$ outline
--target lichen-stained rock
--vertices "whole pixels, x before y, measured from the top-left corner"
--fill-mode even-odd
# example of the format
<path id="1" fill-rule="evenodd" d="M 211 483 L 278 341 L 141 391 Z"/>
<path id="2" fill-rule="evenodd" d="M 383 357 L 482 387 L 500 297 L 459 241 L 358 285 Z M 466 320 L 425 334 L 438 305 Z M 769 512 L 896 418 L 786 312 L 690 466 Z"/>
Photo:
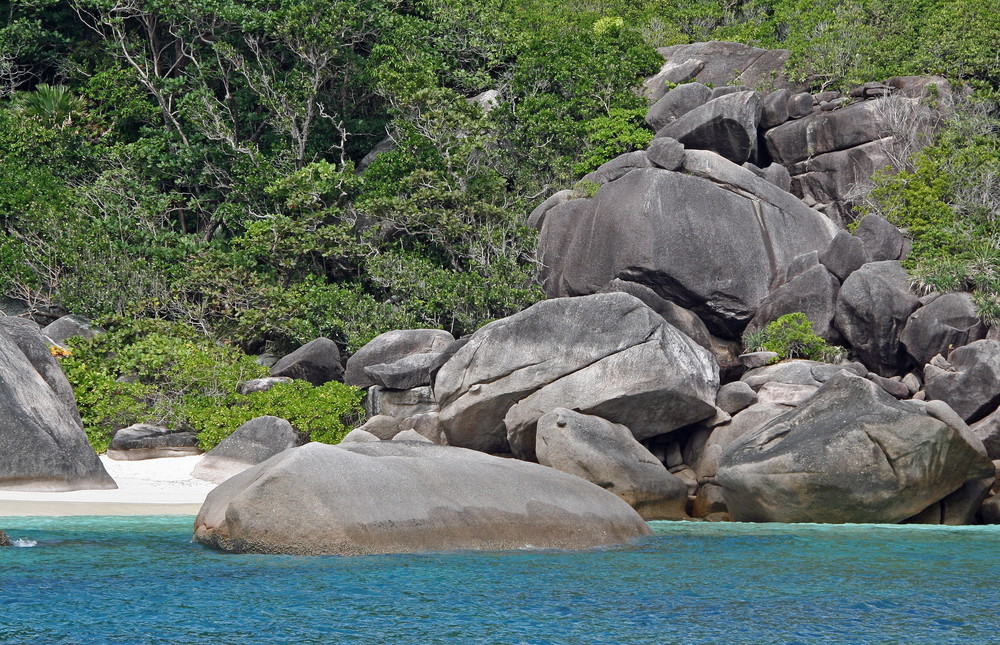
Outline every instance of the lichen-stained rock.
<path id="1" fill-rule="evenodd" d="M 712 415 L 719 371 L 709 354 L 635 297 L 621 292 L 543 301 L 519 313 L 483 326 L 439 371 L 434 389 L 441 407 L 440 421 L 450 444 L 490 452 L 503 452 L 510 449 L 504 418 L 515 404 L 526 401 L 518 413 L 518 448 L 527 456 L 533 455 L 533 422 L 549 409 L 568 406 L 624 424 L 647 437 Z M 664 417 L 654 422 L 661 431 L 652 432 L 652 413 L 664 413 L 673 408 L 684 411 L 678 418 Z"/>
<path id="2" fill-rule="evenodd" d="M 836 308 L 835 325 L 863 363 L 872 371 L 882 376 L 892 376 L 900 372 L 907 362 L 907 357 L 899 341 L 899 337 L 910 315 L 919 306 L 919 300 L 910 292 L 908 275 L 898 261 L 884 261 L 868 263 L 853 273 L 844 281 L 839 292 Z"/>
<path id="3" fill-rule="evenodd" d="M 759 93 L 752 91 L 729 93 L 714 99 L 686 113 L 657 131 L 657 137 L 669 137 L 678 141 L 688 148 L 712 151 L 737 164 L 745 163 L 756 149 L 757 141 L 757 126 L 761 117 L 762 103 Z"/>
<path id="4" fill-rule="evenodd" d="M 665 82 L 682 83 L 691 80 L 716 87 L 734 84 L 756 87 L 763 85 L 775 88 L 787 88 L 794 91 L 801 89 L 800 84 L 789 81 L 784 70 L 791 51 L 784 49 L 763 49 L 735 42 L 708 41 L 664 47 L 657 50 L 666 61 L 659 73 L 647 81 L 644 87 L 646 95 L 654 101 L 663 95 Z"/>
<path id="5" fill-rule="evenodd" d="M 344 376 L 344 382 L 349 385 L 366 388 L 376 384 L 385 385 L 366 373 L 366 369 L 377 366 L 384 366 L 383 372 L 390 371 L 389 365 L 415 355 L 442 353 L 455 339 L 449 332 L 437 329 L 410 329 L 389 331 L 378 336 L 371 340 L 347 360 Z M 429 383 L 418 383 L 404 387 L 389 386 L 398 389 L 406 389 Z"/>
<path id="6" fill-rule="evenodd" d="M 687 485 L 677 477 L 671 474 L 658 459 L 638 442 L 627 427 L 609 422 L 599 417 L 581 414 L 565 408 L 556 408 L 539 418 L 537 450 L 539 463 L 580 477 L 596 484 L 617 495 L 627 502 L 646 520 L 673 520 L 686 519 Z"/>
<path id="7" fill-rule="evenodd" d="M 954 350 L 948 356 L 949 370 L 938 369 L 930 363 L 925 369 L 925 388 L 928 400 L 940 400 L 945 402 L 968 423 L 974 423 L 996 410 L 1000 404 L 1000 340 L 979 340 Z"/>
<path id="8" fill-rule="evenodd" d="M 926 364 L 937 354 L 947 354 L 953 349 L 985 337 L 986 327 L 978 317 L 974 301 L 969 293 L 949 293 L 942 295 L 926 305 L 916 310 L 909 318 L 900 336 L 900 340 L 909 355 L 920 365 Z"/>
<path id="9" fill-rule="evenodd" d="M 421 442 L 385 441 L 334 446 L 312 443 L 280 454 L 227 480 L 210 493 L 195 521 L 195 540 L 211 547 L 234 552 L 345 555 L 463 550 L 542 549 L 581 549 L 619 544 L 651 533 L 647 525 L 624 500 L 584 479 L 536 464 L 488 456 L 479 452 Z"/>
<path id="10" fill-rule="evenodd" d="M 869 380 L 844 373 L 829 380 L 814 396 L 794 410 L 761 425 L 727 447 L 719 458 L 717 481 L 724 489 L 727 505 L 735 521 L 896 523 L 914 515 L 962 487 L 967 482 L 993 476 L 996 468 L 964 432 L 917 405 L 895 399 Z"/>
<path id="11" fill-rule="evenodd" d="M 702 176 L 694 176 L 658 169 L 637 169 L 602 187 L 593 199 L 583 200 L 570 216 L 562 217 L 558 207 L 549 211 L 542 229 L 539 252 L 546 295 L 554 297 L 593 294 L 617 277 L 647 285 L 662 297 L 697 313 L 716 336 L 737 338 L 768 292 L 774 276 L 785 271 L 794 258 L 806 252 L 826 250 L 837 230 L 827 218 L 753 173 L 710 152 L 686 150 L 685 170 Z"/>
<path id="12" fill-rule="evenodd" d="M 0 490 L 61 491 L 85 489 L 115 489 L 116 485 L 89 444 L 74 403 L 69 385 L 39 332 L 27 325 L 8 323 L 0 327 Z"/>

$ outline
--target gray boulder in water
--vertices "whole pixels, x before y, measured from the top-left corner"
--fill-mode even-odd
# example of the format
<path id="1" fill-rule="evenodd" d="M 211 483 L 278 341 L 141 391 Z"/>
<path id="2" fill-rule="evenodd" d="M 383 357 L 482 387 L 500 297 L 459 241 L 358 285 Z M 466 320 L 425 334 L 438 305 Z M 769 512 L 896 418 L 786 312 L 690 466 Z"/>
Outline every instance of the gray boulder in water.
<path id="1" fill-rule="evenodd" d="M 61 491 L 85 489 L 113 489 L 117 487 L 88 443 L 69 385 L 39 332 L 27 325 L 6 321 L 0 328 L 0 490 Z"/>
<path id="2" fill-rule="evenodd" d="M 196 519 L 194 539 L 202 544 L 232 552 L 351 555 L 432 551 L 544 548 L 579 549 L 619 544 L 651 533 L 647 525 L 625 501 L 587 481 L 540 465 L 494 457 L 473 451 L 421 442 L 391 441 L 332 446 L 314 443 L 282 453 L 224 482 L 209 494 Z"/>
<path id="3" fill-rule="evenodd" d="M 8 536 L 2 531 L 0 531 L 0 547 L 8 547 L 12 546 L 12 543 Z"/>
<path id="4" fill-rule="evenodd" d="M 995 469 L 978 440 L 957 417 L 949 424 L 949 415 L 936 413 L 932 407 L 895 400 L 872 381 L 843 372 L 830 379 L 816 394 L 795 409 L 754 429 L 727 447 L 719 458 L 717 481 L 722 487 L 733 520 L 752 521 L 848 523 L 895 523 L 913 516 L 972 481 L 994 476 Z"/>
<path id="5" fill-rule="evenodd" d="M 539 418 L 536 450 L 540 464 L 586 479 L 617 495 L 630 504 L 645 520 L 675 520 L 686 519 L 687 484 L 669 472 L 659 460 L 636 440 L 628 428 L 594 416 L 585 415 L 563 408 L 557 408 Z"/>

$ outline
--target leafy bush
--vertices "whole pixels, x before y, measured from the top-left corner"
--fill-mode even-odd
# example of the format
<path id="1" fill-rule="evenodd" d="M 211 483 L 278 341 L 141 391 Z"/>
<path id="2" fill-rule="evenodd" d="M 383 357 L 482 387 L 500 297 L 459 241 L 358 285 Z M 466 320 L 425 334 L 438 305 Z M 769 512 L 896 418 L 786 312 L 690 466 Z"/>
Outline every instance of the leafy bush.
<path id="1" fill-rule="evenodd" d="M 115 431 L 135 423 L 150 423 L 199 433 L 199 444 L 207 451 L 244 422 L 257 416 L 270 415 L 286 418 L 315 441 L 337 442 L 360 415 L 361 390 L 333 382 L 317 388 L 306 382 L 293 382 L 263 393 L 240 396 L 234 392 L 239 382 L 266 375 L 267 370 L 237 349 L 216 343 L 184 325 L 155 320 L 135 321 L 102 321 L 109 332 L 88 340 L 74 339 L 72 354 L 59 359 L 74 390 L 87 434 L 96 451 L 105 451 Z"/>
<path id="2" fill-rule="evenodd" d="M 802 358 L 811 360 L 828 361 L 833 359 L 843 352 L 842 348 L 828 345 L 826 341 L 813 332 L 812 324 L 804 313 L 798 312 L 784 315 L 768 324 L 764 329 L 746 334 L 742 340 L 746 351 L 770 351 L 779 354 L 779 360 L 791 358 Z"/>

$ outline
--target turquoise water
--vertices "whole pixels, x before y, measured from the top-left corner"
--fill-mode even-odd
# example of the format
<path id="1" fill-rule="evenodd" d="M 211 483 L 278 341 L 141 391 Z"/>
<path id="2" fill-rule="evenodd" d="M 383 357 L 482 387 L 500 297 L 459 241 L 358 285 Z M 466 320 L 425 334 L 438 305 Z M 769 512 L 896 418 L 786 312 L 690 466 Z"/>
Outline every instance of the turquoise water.
<path id="1" fill-rule="evenodd" d="M 1000 530 L 993 527 L 919 527 L 652 523 L 656 535 L 625 547 L 580 553 L 530 552 L 400 555 L 353 558 L 225 555 L 189 543 L 193 517 L 0 518 L 0 529 L 31 547 L 0 549 L 0 643 L 400 643 L 719 643 L 1000 643 Z"/>

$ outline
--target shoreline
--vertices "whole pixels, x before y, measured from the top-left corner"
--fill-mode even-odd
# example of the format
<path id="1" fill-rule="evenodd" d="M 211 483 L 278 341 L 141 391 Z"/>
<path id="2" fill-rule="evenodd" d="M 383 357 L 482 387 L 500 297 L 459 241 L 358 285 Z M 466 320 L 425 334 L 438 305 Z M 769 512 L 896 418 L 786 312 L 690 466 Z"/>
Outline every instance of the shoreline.
<path id="1" fill-rule="evenodd" d="M 115 490 L 82 490 L 59 492 L 33 492 L 0 490 L 0 517 L 17 516 L 69 516 L 102 515 L 135 516 L 144 515 L 196 515 L 208 494 L 217 485 L 191 477 L 191 472 L 201 459 L 202 455 L 131 461 L 115 461 L 102 454 L 101 460 L 108 472 L 120 487 Z"/>

